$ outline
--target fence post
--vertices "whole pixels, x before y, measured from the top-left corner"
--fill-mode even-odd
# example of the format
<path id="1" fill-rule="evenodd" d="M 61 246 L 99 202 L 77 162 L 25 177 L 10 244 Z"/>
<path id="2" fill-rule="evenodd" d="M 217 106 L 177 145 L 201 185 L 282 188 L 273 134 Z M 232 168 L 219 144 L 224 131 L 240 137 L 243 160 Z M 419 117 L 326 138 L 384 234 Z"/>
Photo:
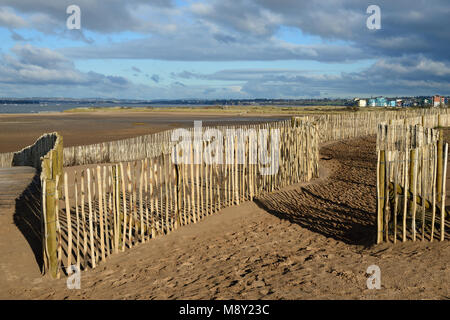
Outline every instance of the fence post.
<path id="1" fill-rule="evenodd" d="M 56 203 L 55 193 L 56 183 L 54 179 L 49 179 L 46 177 L 44 177 L 45 181 L 44 183 L 45 187 L 45 206 L 44 210 L 46 225 L 46 231 L 45 238 L 46 246 L 44 247 L 46 251 L 45 257 L 49 260 L 47 264 L 51 275 L 55 279 L 57 276 L 58 263 L 57 258 L 57 243 L 56 226 L 56 222 L 55 201 Z"/>
<path id="2" fill-rule="evenodd" d="M 445 207 L 446 189 L 446 177 L 447 165 L 448 149 L 448 145 L 446 142 L 443 157 L 444 155 L 444 160 L 443 158 L 444 164 L 443 163 L 444 168 L 442 174 L 442 189 L 441 202 L 442 200 L 441 209 L 441 241 L 444 241 L 445 235 L 445 219 L 446 211 Z"/>
<path id="3" fill-rule="evenodd" d="M 410 171 L 410 180 L 411 184 L 412 200 L 412 210 L 411 208 L 412 223 L 413 241 L 417 240 L 416 239 L 416 221 L 417 199 L 417 175 L 418 165 L 417 161 L 418 155 L 418 148 L 410 150 L 410 155 L 411 162 Z"/>
<path id="4" fill-rule="evenodd" d="M 384 202 L 385 192 L 385 150 L 379 150 L 378 155 L 378 160 L 377 183 L 378 194 L 377 201 L 377 244 L 381 243 L 383 239 L 383 218 L 384 208 L 385 200 Z"/>
<path id="5" fill-rule="evenodd" d="M 58 247 L 57 236 L 57 228 L 56 224 L 57 216 L 56 210 L 57 206 L 56 189 L 58 185 L 56 180 L 62 175 L 63 155 L 63 141 L 61 136 L 56 134 L 55 144 L 52 150 L 43 157 L 41 159 L 41 180 L 43 189 L 42 198 L 42 213 L 44 224 L 43 247 L 44 267 L 48 268 L 48 270 L 53 278 L 57 278 L 59 268 L 57 254 Z"/>
<path id="6" fill-rule="evenodd" d="M 442 192 L 442 188 L 443 162 L 443 153 L 444 149 L 443 140 L 443 131 L 440 127 L 439 130 L 439 137 L 437 149 L 437 181 L 436 185 L 437 189 L 437 202 L 440 203 L 441 201 Z"/>

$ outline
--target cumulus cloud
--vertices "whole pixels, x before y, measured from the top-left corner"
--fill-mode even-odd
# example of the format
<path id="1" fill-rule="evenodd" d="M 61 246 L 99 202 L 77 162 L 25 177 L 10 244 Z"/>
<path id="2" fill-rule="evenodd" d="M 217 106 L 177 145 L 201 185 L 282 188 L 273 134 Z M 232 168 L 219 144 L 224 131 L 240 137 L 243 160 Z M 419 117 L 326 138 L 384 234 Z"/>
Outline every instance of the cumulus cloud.
<path id="1" fill-rule="evenodd" d="M 92 31 L 103 33 L 110 33 L 128 31 L 135 31 L 146 32 L 150 30 L 155 29 L 155 25 L 148 21 L 155 21 L 158 14 L 168 14 L 173 11 L 174 5 L 172 0 L 130 0 L 126 1 L 118 0 L 77 0 L 76 3 L 81 9 L 82 22 L 82 28 Z M 29 0 L 2 0 L 2 5 L 13 9 L 14 11 L 9 10 L 10 16 L 13 12 L 29 15 L 32 22 L 33 27 L 47 33 L 51 33 L 62 30 L 66 27 L 66 8 L 70 5 L 74 5 L 74 0 L 60 0 L 56 1 L 50 0 L 41 1 Z M 145 17 L 140 14 L 144 11 L 155 16 Z M 16 23 L 15 27 L 23 27 L 22 24 Z M 0 24 L 2 14 L 0 10 Z"/>
<path id="2" fill-rule="evenodd" d="M 23 18 L 18 15 L 12 10 L 8 8 L 4 7 L 0 7 L 0 26 L 10 28 L 23 28 L 28 26 L 28 23 Z"/>
<path id="3" fill-rule="evenodd" d="M 368 68 L 359 72 L 332 74 L 317 73 L 311 70 L 258 69 L 224 70 L 208 74 L 197 73 L 185 71 L 171 75 L 175 78 L 186 79 L 197 79 L 213 81 L 229 81 L 241 84 L 240 92 L 248 97 L 261 98 L 288 98 L 333 96 L 338 97 L 349 97 L 355 95 L 367 96 L 376 95 L 427 95 L 433 93 L 450 94 L 450 63 L 430 60 L 422 55 L 411 55 L 398 58 L 389 58 L 381 59 Z"/>
<path id="4" fill-rule="evenodd" d="M 208 86 L 189 86 L 177 80 L 166 86 L 156 85 L 152 86 L 134 83 L 124 77 L 116 75 L 105 75 L 94 71 L 84 72 L 77 69 L 71 60 L 59 52 L 46 48 L 36 47 L 29 44 L 17 44 L 7 53 L 0 55 L 0 96 L 28 97 L 33 96 L 52 96 L 82 98 L 89 97 L 147 99 L 203 98 L 206 96 L 210 98 L 217 98 L 207 91 Z M 218 97 L 241 97 L 226 86 Z M 150 78 L 158 85 L 161 78 L 154 73 Z"/>
<path id="5" fill-rule="evenodd" d="M 10 54 L 3 54 L 0 61 L 0 83 L 7 85 L 24 85 L 43 86 L 54 85 L 71 87 L 72 86 L 82 86 L 87 87 L 94 86 L 104 88 L 126 88 L 133 85 L 128 80 L 120 76 L 107 76 L 92 71 L 88 72 L 82 72 L 76 69 L 72 61 L 67 58 L 60 53 L 47 48 L 43 48 L 35 47 L 29 44 L 19 45 L 13 47 Z"/>

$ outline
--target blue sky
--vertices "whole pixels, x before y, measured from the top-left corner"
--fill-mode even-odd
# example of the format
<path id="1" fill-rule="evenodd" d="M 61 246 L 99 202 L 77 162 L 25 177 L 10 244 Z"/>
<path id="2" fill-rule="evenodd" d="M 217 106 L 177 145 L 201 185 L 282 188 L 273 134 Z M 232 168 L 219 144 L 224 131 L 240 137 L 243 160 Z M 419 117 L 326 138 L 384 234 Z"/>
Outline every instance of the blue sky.
<path id="1" fill-rule="evenodd" d="M 0 97 L 52 96 L 81 98 L 86 97 L 161 99 L 200 98 L 204 99 L 227 98 L 289 98 L 417 95 L 450 94 L 450 63 L 449 59 L 450 35 L 442 26 L 447 24 L 450 8 L 448 1 L 377 1 L 381 11 L 381 30 L 370 30 L 366 27 L 368 1 L 338 0 L 331 2 L 316 0 L 303 1 L 295 0 L 276 1 L 266 0 L 205 1 L 139 0 L 92 0 L 66 1 L 0 0 L 0 37 L 2 41 L 0 55 Z M 81 30 L 68 30 L 66 26 L 66 8 L 74 3 L 81 9 Z"/>

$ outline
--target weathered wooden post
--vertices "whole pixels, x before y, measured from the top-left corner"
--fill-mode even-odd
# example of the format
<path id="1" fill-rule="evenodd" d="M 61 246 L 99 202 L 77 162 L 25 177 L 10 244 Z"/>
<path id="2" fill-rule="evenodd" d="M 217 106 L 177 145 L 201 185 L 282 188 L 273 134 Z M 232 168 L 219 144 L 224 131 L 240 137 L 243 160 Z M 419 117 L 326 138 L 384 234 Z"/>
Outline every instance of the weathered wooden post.
<path id="1" fill-rule="evenodd" d="M 182 225 L 181 222 L 181 213 L 180 215 L 181 209 L 181 175 L 179 161 L 179 153 L 178 144 L 175 148 L 175 160 L 176 160 L 174 165 L 175 169 L 176 193 L 175 217 L 176 228 Z"/>
<path id="2" fill-rule="evenodd" d="M 43 248 L 44 264 L 45 271 L 48 270 L 53 278 L 57 278 L 58 274 L 58 263 L 57 252 L 58 248 L 56 219 L 57 215 L 56 210 L 57 178 L 61 176 L 62 172 L 63 158 L 63 142 L 62 137 L 56 134 L 55 144 L 52 150 L 43 157 L 41 159 L 41 178 L 43 191 L 42 196 L 42 213 L 44 224 Z"/>
<path id="3" fill-rule="evenodd" d="M 383 218 L 384 208 L 385 200 L 384 202 L 385 194 L 385 150 L 379 150 L 378 161 L 378 169 L 377 174 L 378 172 L 377 183 L 378 194 L 377 205 L 377 242 L 379 245 L 383 240 Z"/>
<path id="4" fill-rule="evenodd" d="M 416 222 L 417 200 L 417 175 L 418 165 L 417 161 L 418 155 L 418 148 L 410 150 L 410 155 L 411 162 L 410 169 L 410 177 L 412 197 L 412 204 L 411 211 L 412 223 L 413 241 L 417 240 L 416 239 Z"/>
<path id="5" fill-rule="evenodd" d="M 444 162 L 443 166 L 442 179 L 441 177 L 442 183 L 442 187 L 441 202 L 442 200 L 441 207 L 441 241 L 444 241 L 445 235 L 445 220 L 446 212 L 445 205 L 446 185 L 446 172 L 447 168 L 448 152 L 448 145 L 446 142 L 443 157 L 444 157 L 443 162 Z"/>

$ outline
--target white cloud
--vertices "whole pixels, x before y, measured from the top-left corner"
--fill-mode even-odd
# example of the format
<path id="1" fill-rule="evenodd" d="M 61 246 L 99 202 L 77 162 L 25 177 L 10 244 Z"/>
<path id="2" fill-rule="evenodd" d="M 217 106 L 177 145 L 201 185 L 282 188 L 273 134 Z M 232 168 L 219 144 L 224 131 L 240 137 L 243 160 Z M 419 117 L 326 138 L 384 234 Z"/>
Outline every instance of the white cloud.
<path id="1" fill-rule="evenodd" d="M 14 11 L 8 8 L 4 7 L 0 7 L 0 26 L 1 26 L 9 28 L 23 28 L 28 26 L 28 24 L 23 18 L 18 15 L 14 13 Z"/>

